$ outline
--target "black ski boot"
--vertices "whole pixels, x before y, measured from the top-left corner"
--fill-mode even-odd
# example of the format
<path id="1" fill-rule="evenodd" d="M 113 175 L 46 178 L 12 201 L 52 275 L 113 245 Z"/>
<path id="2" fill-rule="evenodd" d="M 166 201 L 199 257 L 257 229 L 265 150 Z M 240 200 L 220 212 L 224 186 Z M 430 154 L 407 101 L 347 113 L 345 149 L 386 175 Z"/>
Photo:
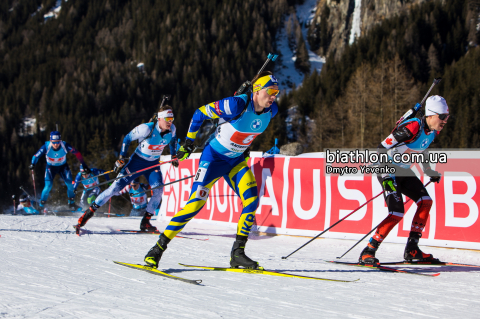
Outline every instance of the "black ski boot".
<path id="1" fill-rule="evenodd" d="M 158 265 L 163 253 L 167 248 L 167 246 L 170 241 L 171 240 L 162 233 L 159 239 L 156 243 L 149 251 L 146 256 L 145 255 L 144 261 L 147 265 L 148 266 L 154 268 L 158 268 Z"/>
<path id="2" fill-rule="evenodd" d="M 436 262 L 440 262 L 438 259 L 434 258 L 432 254 L 426 254 L 422 252 L 418 246 L 419 239 L 422 237 L 422 234 L 417 232 L 410 232 L 408 240 L 405 249 L 404 253 L 404 257 L 405 261 L 410 262 L 413 260 L 418 261 L 426 261 L 435 263 Z"/>
<path id="3" fill-rule="evenodd" d="M 76 205 L 75 201 L 73 200 L 75 199 L 69 199 L 68 202 L 68 207 L 73 210 L 76 211 L 76 210 L 80 210 L 81 208 L 80 206 Z"/>
<path id="4" fill-rule="evenodd" d="M 248 237 L 246 236 L 237 235 L 236 240 L 233 245 L 231 253 L 231 257 L 230 264 L 232 268 L 239 268 L 239 266 L 249 269 L 260 269 L 258 262 L 252 260 L 246 255 L 244 250 Z"/>
<path id="5" fill-rule="evenodd" d="M 371 238 L 369 242 L 362 252 L 359 258 L 359 264 L 377 266 L 380 265 L 379 259 L 375 258 L 375 254 L 380 244 L 381 243 L 373 238 Z"/>
<path id="6" fill-rule="evenodd" d="M 94 203 L 94 204 L 85 210 L 85 211 L 79 219 L 77 225 L 73 225 L 76 230 L 76 231 L 77 236 L 80 232 L 80 228 L 84 226 L 90 218 L 94 216 L 95 211 L 100 207 Z"/>
<path id="7" fill-rule="evenodd" d="M 151 225 L 150 220 L 153 215 L 153 214 L 146 212 L 145 213 L 140 224 L 140 231 L 145 232 L 153 232 L 157 231 L 157 228 L 155 226 Z"/>

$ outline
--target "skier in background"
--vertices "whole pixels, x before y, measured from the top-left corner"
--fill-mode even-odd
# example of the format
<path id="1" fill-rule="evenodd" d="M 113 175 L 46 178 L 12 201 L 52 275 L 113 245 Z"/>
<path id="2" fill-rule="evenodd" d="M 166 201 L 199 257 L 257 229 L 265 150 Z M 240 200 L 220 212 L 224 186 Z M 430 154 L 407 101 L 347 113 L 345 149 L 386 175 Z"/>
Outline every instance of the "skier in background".
<path id="1" fill-rule="evenodd" d="M 84 188 L 83 192 L 81 197 L 80 204 L 83 207 L 91 205 L 99 194 L 101 190 L 99 186 L 88 190 L 85 188 L 89 188 L 99 184 L 99 177 L 93 177 L 105 173 L 106 171 L 101 169 L 93 168 L 88 170 L 84 168 L 82 164 L 80 166 L 80 172 L 76 176 L 73 188 L 75 193 L 76 193 L 78 187 L 81 181 Z M 107 182 L 110 180 L 108 173 L 102 176 L 104 176 Z"/>
<path id="2" fill-rule="evenodd" d="M 439 261 L 430 254 L 423 253 L 418 246 L 419 240 L 426 225 L 432 204 L 432 200 L 423 184 L 410 168 L 414 163 L 396 163 L 392 161 L 391 165 L 395 167 L 395 174 L 385 174 L 376 176 L 384 189 L 384 197 L 388 207 L 389 214 L 381 223 L 360 256 L 359 263 L 366 264 L 378 265 L 379 261 L 374 255 L 382 242 L 403 217 L 405 213 L 402 194 L 407 196 L 417 203 L 417 209 L 411 225 L 411 229 L 404 253 L 405 261 L 427 261 L 432 262 Z M 378 146 L 379 153 L 388 153 L 390 160 L 394 153 L 402 153 L 423 152 L 428 157 L 427 149 L 446 124 L 449 117 L 449 110 L 445 98 L 436 95 L 427 98 L 425 108 L 425 115 L 422 119 L 415 118 L 404 121 Z M 439 183 L 442 175 L 431 168 L 430 163 L 422 163 L 424 172 L 429 177 L 431 181 Z"/>
<path id="3" fill-rule="evenodd" d="M 130 216 L 144 216 L 147 206 L 148 201 L 147 200 L 147 196 L 146 191 L 150 189 L 150 186 L 139 182 L 138 178 L 132 181 L 132 182 L 119 192 L 120 195 L 127 193 L 130 195 L 131 202 L 133 207 L 130 213 Z"/>
<path id="4" fill-rule="evenodd" d="M 89 169 L 84 160 L 80 152 L 78 151 L 69 144 L 61 140 L 60 132 L 56 131 L 52 131 L 50 134 L 50 141 L 45 142 L 42 146 L 32 158 L 30 170 L 33 170 L 38 161 L 41 156 L 45 155 L 47 164 L 45 174 L 45 186 L 42 192 L 40 204 L 40 209 L 43 210 L 52 188 L 54 178 L 58 173 L 67 186 L 68 206 L 73 209 L 81 208 L 75 204 L 75 195 L 72 180 L 72 174 L 68 165 L 67 162 L 66 156 L 69 152 L 76 156 L 77 158 L 83 166 L 85 170 L 89 172 Z"/>
<path id="5" fill-rule="evenodd" d="M 175 214 L 165 231 L 144 258 L 145 263 L 151 267 L 157 268 L 162 255 L 168 244 L 202 208 L 206 202 L 211 188 L 218 179 L 223 177 L 241 199 L 243 204 L 243 209 L 238 223 L 236 237 L 231 253 L 230 266 L 235 267 L 241 266 L 246 268 L 259 269 L 258 262 L 254 261 L 245 255 L 244 249 L 253 224 L 258 203 L 258 192 L 255 177 L 244 159 L 253 140 L 265 130 L 271 120 L 278 113 L 278 107 L 275 101 L 276 97 L 279 92 L 278 82 L 270 71 L 263 71 L 252 80 L 254 92 L 226 98 L 203 106 L 196 110 L 191 121 L 186 140 L 178 153 L 179 160 L 185 160 L 194 150 L 194 141 L 198 131 L 204 120 L 223 118 L 226 122 L 217 127 L 215 137 L 204 147 L 189 199 L 184 208 Z"/>
<path id="6" fill-rule="evenodd" d="M 17 208 L 17 213 L 22 213 L 22 212 L 29 215 L 38 215 L 41 213 L 33 207 L 33 204 L 35 204 L 35 201 L 31 201 L 29 197 L 30 196 L 28 196 L 24 194 L 20 196 L 19 202 L 20 202 Z"/>
<path id="7" fill-rule="evenodd" d="M 145 124 L 141 124 L 135 128 L 125 136 L 119 158 L 115 163 L 115 172 L 124 175 L 129 174 L 152 166 L 159 161 L 164 148 L 169 145 L 171 155 L 175 160 L 176 150 L 176 129 L 173 124 L 174 116 L 171 106 L 165 105 L 159 108 L 157 116 L 159 119 Z M 112 183 L 110 187 L 101 193 L 79 219 L 78 223 L 75 227 L 78 235 L 80 230 L 94 214 L 97 209 L 107 202 L 113 196 L 118 196 L 120 191 L 124 189 L 131 181 L 142 175 L 148 180 L 152 188 L 163 185 L 163 179 L 160 169 L 157 167 L 145 171 L 118 179 Z M 146 211 L 140 223 L 140 230 L 145 231 L 154 231 L 158 229 L 150 224 L 151 217 L 153 216 L 160 203 L 163 192 L 163 187 L 158 187 L 152 191 L 152 196 L 147 205 Z M 139 144 L 131 158 L 128 158 L 128 151 L 130 143 L 135 140 L 139 141 Z M 178 168 L 178 161 L 173 161 L 171 164 Z"/>

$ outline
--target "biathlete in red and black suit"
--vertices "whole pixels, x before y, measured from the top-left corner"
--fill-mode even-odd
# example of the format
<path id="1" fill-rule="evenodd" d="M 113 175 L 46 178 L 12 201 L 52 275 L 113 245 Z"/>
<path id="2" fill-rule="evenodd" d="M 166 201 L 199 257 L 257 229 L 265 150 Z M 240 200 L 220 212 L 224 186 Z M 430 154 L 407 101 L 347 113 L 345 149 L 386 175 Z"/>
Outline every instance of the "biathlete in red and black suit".
<path id="1" fill-rule="evenodd" d="M 424 158 L 428 160 L 428 153 L 427 149 L 446 124 L 449 117 L 449 112 L 447 104 L 444 98 L 439 96 L 432 96 L 427 99 L 425 109 L 425 116 L 420 119 L 415 118 L 404 121 L 378 146 L 379 153 L 387 153 L 395 170 L 395 174 L 382 174 L 377 177 L 383 188 L 389 214 L 381 223 L 360 256 L 359 263 L 366 264 L 379 264 L 379 260 L 374 256 L 379 246 L 395 226 L 403 217 L 405 213 L 402 194 L 413 200 L 417 205 L 417 209 L 413 219 L 409 236 L 404 253 L 405 260 L 421 260 L 435 261 L 432 255 L 423 253 L 418 247 L 418 243 L 427 222 L 432 204 L 432 200 L 423 184 L 410 168 L 414 163 L 399 163 L 393 160 L 394 154 L 418 153 L 424 153 Z M 429 176 L 431 181 L 439 183 L 442 175 L 431 168 L 429 163 L 422 162 L 424 173 Z"/>

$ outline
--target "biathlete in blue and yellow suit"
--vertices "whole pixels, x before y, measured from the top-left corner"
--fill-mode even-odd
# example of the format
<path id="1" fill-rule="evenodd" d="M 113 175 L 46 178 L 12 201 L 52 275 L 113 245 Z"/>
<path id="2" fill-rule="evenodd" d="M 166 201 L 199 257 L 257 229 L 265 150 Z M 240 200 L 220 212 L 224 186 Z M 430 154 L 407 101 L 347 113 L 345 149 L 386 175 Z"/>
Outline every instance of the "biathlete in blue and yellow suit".
<path id="1" fill-rule="evenodd" d="M 64 181 L 67 187 L 68 203 L 69 207 L 75 209 L 79 208 L 75 203 L 75 196 L 72 181 L 72 175 L 69 166 L 68 167 L 66 156 L 69 152 L 76 156 L 85 169 L 89 170 L 80 152 L 67 143 L 61 140 L 60 132 L 56 131 L 52 131 L 50 134 L 50 141 L 45 142 L 42 146 L 32 158 L 30 169 L 33 170 L 40 157 L 45 155 L 47 164 L 45 174 L 45 186 L 42 192 L 40 206 L 43 210 L 53 185 L 53 181 L 56 174 L 59 174 Z"/>
<path id="2" fill-rule="evenodd" d="M 132 174 L 118 179 L 113 182 L 111 186 L 101 193 L 79 219 L 78 224 L 74 226 L 78 232 L 94 214 L 97 209 L 109 201 L 110 197 L 120 195 L 120 191 L 124 189 L 130 182 L 143 175 L 148 181 L 153 190 L 151 198 L 146 207 L 146 211 L 140 224 L 140 231 L 155 231 L 157 228 L 150 224 L 150 220 L 153 215 L 160 204 L 163 192 L 163 181 L 162 174 L 158 166 L 156 166 L 165 147 L 169 144 L 170 152 L 174 158 L 176 154 L 176 129 L 173 124 L 174 116 L 171 106 L 165 105 L 160 108 L 157 121 L 139 125 L 126 135 L 123 141 L 120 157 L 115 163 L 115 169 L 116 173 L 120 173 L 118 177 L 125 175 Z M 130 158 L 128 158 L 128 151 L 130 143 L 136 139 L 139 144 Z M 171 162 L 174 166 L 178 167 L 178 160 Z M 142 172 L 134 174 L 136 172 L 142 170 Z"/>
<path id="3" fill-rule="evenodd" d="M 252 260 L 245 255 L 244 248 L 253 224 L 258 203 L 258 196 L 257 185 L 253 174 L 246 162 L 243 155 L 254 139 L 264 131 L 273 117 L 278 113 L 278 107 L 275 101 L 276 96 L 279 92 L 278 82 L 272 74 L 267 71 L 259 74 L 253 81 L 253 92 L 250 96 L 242 95 L 226 98 L 203 106 L 196 110 L 191 122 L 185 143 L 180 149 L 177 155 L 180 161 L 186 159 L 194 149 L 193 142 L 201 125 L 204 120 L 221 118 L 227 121 L 218 126 L 214 138 L 204 149 L 201 156 L 199 165 L 188 201 L 184 208 L 175 215 L 158 241 L 145 257 L 146 264 L 157 269 L 161 257 L 168 244 L 201 209 L 206 203 L 210 190 L 216 181 L 223 177 L 241 199 L 243 204 L 243 209 L 238 223 L 236 238 L 232 249 L 230 265 L 235 268 L 239 266 L 255 269 L 259 267 L 258 262 Z"/>

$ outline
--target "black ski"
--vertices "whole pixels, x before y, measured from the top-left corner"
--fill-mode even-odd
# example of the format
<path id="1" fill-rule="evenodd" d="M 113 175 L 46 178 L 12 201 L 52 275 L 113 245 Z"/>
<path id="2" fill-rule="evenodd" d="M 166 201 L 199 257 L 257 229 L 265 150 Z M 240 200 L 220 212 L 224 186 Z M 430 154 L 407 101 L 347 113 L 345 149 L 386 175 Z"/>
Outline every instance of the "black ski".
<path id="1" fill-rule="evenodd" d="M 422 276 L 435 277 L 440 275 L 440 273 L 428 274 L 416 272 L 408 270 L 404 270 L 396 268 L 388 267 L 380 265 L 374 266 L 376 265 L 363 264 L 357 263 L 353 263 L 334 261 L 326 261 L 332 263 L 350 266 L 365 267 L 382 271 L 395 272 L 399 273 L 403 273 Z"/>
<path id="2" fill-rule="evenodd" d="M 171 275 L 167 273 L 148 266 L 136 264 L 132 264 L 115 261 L 112 261 L 115 263 L 123 266 L 148 272 L 152 274 L 172 279 L 181 281 L 192 284 L 198 285 L 203 281 L 201 280 L 193 280 Z"/>
<path id="3" fill-rule="evenodd" d="M 448 262 L 440 262 L 420 261 L 400 261 L 398 262 L 384 262 L 380 264 L 383 265 L 420 265 L 418 266 L 427 265 L 450 266 L 459 266 L 476 268 L 480 268 L 480 265 L 465 264 Z"/>

